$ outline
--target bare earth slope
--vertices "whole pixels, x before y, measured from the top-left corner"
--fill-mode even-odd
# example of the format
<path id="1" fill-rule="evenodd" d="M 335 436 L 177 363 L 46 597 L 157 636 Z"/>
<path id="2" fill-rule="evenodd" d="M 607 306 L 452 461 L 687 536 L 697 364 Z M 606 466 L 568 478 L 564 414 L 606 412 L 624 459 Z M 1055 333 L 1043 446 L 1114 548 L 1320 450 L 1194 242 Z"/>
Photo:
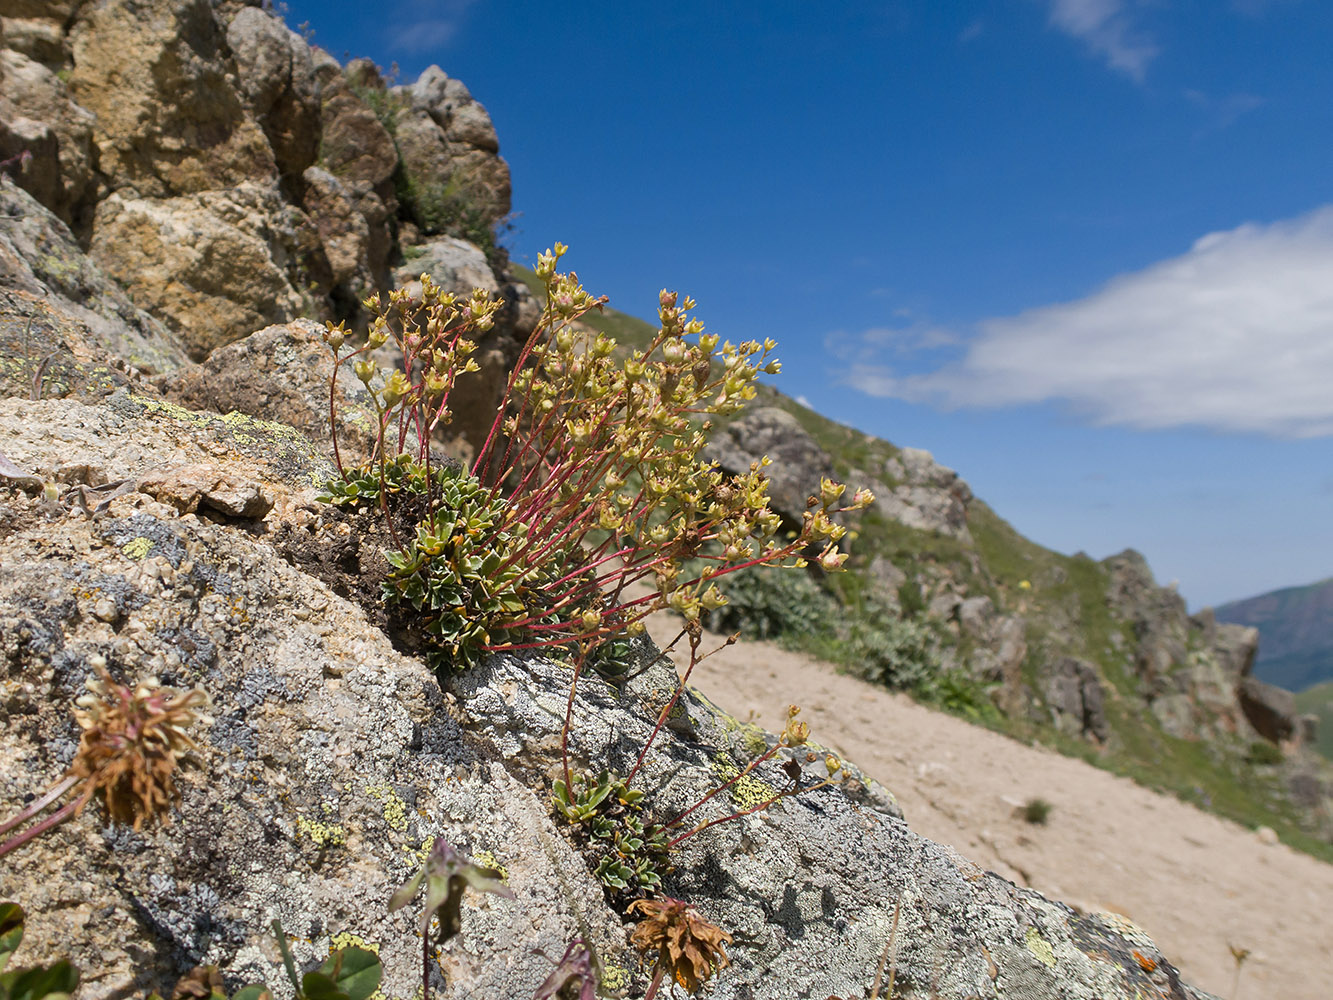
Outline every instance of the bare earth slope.
<path id="1" fill-rule="evenodd" d="M 1281 845 L 1264 843 L 1254 832 L 1079 761 L 993 733 L 835 671 L 834 667 L 762 642 L 740 642 L 698 665 L 690 682 L 729 712 L 771 727 L 780 726 L 788 702 L 802 705 L 814 739 L 853 760 L 897 795 L 912 828 L 1016 882 L 1081 908 L 1122 912 L 1152 935 L 1188 981 L 1232 1000 L 1235 968 L 1229 945 L 1250 949 L 1234 997 L 1325 1000 L 1333 995 L 1333 867 Z M 1054 805 L 1046 826 L 1025 823 L 1015 808 L 1035 796 Z M 669 638 L 675 630 L 666 618 L 652 628 L 657 638 Z"/>

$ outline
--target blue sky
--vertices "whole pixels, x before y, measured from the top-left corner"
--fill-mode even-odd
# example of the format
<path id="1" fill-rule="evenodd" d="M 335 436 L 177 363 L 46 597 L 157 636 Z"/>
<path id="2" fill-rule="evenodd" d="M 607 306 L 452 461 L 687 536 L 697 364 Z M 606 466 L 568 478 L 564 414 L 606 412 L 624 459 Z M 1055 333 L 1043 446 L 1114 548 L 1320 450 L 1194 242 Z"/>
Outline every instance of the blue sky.
<path id="1" fill-rule="evenodd" d="M 929 449 L 1025 535 L 1054 549 L 1103 557 L 1130 545 L 1144 552 L 1162 583 L 1175 579 L 1193 608 L 1333 575 L 1333 11 L 1325 0 L 978 0 L 972 2 L 553 4 L 413 0 L 289 2 L 287 18 L 339 58 L 364 54 L 409 82 L 430 63 L 463 80 L 493 116 L 514 180 L 513 257 L 526 262 L 559 239 L 587 287 L 626 312 L 651 318 L 661 286 L 692 294 L 708 328 L 734 340 L 774 336 L 785 366 L 777 385 L 827 415 L 900 444 Z"/>

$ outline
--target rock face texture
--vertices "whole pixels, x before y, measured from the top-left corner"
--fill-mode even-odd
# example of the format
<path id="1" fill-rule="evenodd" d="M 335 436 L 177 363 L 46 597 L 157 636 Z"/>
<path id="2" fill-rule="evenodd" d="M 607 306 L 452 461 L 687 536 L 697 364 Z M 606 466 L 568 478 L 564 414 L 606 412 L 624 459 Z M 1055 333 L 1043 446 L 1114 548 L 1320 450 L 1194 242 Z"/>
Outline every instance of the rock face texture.
<path id="1" fill-rule="evenodd" d="M 102 393 L 127 382 L 127 369 L 157 372 L 177 368 L 185 362 L 185 356 L 165 326 L 132 303 L 126 294 L 83 254 L 70 231 L 55 215 L 7 178 L 0 176 L 0 395 L 48 397 Z"/>
<path id="2" fill-rule="evenodd" d="M 346 68 L 293 32 L 258 0 L 217 4 L 205 0 L 115 0 L 96 4 L 29 3 L 5 16 L 0 42 L 0 158 L 12 179 L 64 222 L 107 274 L 126 288 L 132 302 L 169 326 L 193 361 L 264 326 L 304 318 L 358 319 L 364 296 L 391 287 L 401 222 L 432 235 L 462 234 L 488 240 L 495 224 L 509 212 L 509 180 L 490 119 L 462 84 L 434 66 L 414 85 L 389 89 L 371 64 L 356 60 Z"/>
<path id="3" fill-rule="evenodd" d="M 567 940 L 580 935 L 595 947 L 614 995 L 639 996 L 647 984 L 621 919 L 546 803 L 556 773 L 569 667 L 540 657 L 497 655 L 442 687 L 420 661 L 402 654 L 365 613 L 308 572 L 339 539 L 368 536 L 357 516 L 316 516 L 313 484 L 331 471 L 326 459 L 296 431 L 273 422 L 195 412 L 121 389 L 96 407 L 70 400 L 10 400 L 0 415 L 0 453 L 41 480 L 67 484 L 54 501 L 12 485 L 0 493 L 0 809 L 8 815 L 59 775 L 75 749 L 69 706 L 99 664 L 118 679 L 203 687 L 213 699 L 173 823 L 138 831 L 99 825 L 94 808 L 17 852 L 0 871 L 0 895 L 20 897 L 31 914 L 24 955 L 35 962 L 66 952 L 84 971 L 86 996 L 130 995 L 164 988 L 195 963 L 216 963 L 228 983 L 283 980 L 266 924 L 280 918 L 302 967 L 349 940 L 378 944 L 389 995 L 412 995 L 420 965 L 413 912 L 386 914 L 384 901 L 440 836 L 501 866 L 515 899 L 467 898 L 461 935 L 432 960 L 433 986 L 444 996 L 529 996 L 544 979 Z M 896 921 L 899 997 L 1197 998 L 1148 938 L 1114 915 L 1081 915 L 1012 884 L 911 833 L 888 792 L 851 767 L 848 780 L 696 835 L 684 844 L 667 884 L 737 939 L 711 995 L 730 999 L 864 992 Z M 640 780 L 656 809 L 669 814 L 688 805 L 772 738 L 688 694 L 682 716 L 660 734 Z M 578 689 L 571 745 L 576 764 L 629 768 L 675 681 L 642 642 L 636 653 L 647 669 L 621 689 L 589 677 Z M 88 514 L 72 498 L 83 488 L 119 481 L 125 489 Z M 759 794 L 788 780 L 774 760 L 752 774 Z M 740 807 L 725 795 L 706 806 L 712 818 Z"/>

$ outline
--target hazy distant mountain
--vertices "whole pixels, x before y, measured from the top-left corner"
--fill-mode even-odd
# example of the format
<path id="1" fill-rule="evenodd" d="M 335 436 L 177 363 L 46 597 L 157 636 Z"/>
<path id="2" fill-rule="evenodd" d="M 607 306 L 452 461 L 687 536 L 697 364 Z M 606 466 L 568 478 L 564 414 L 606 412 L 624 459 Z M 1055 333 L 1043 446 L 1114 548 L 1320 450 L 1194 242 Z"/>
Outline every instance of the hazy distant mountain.
<path id="1" fill-rule="evenodd" d="M 1264 681 L 1298 692 L 1324 681 L 1333 680 L 1333 578 L 1309 585 L 1287 588 L 1219 606 L 1215 610 L 1217 620 L 1257 627 L 1260 632 L 1260 644 L 1253 673 Z"/>

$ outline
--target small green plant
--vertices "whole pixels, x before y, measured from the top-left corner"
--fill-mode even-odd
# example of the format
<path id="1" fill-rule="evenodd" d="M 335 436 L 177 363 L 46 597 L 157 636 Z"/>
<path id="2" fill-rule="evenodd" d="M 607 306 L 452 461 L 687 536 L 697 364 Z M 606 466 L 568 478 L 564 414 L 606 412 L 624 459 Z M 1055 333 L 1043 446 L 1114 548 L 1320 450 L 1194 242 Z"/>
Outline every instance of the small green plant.
<path id="1" fill-rule="evenodd" d="M 953 714 L 974 720 L 991 720 L 998 717 L 998 711 L 988 695 L 986 687 L 961 669 L 942 670 L 919 681 L 912 689 L 913 696 L 925 703 L 935 705 Z"/>
<path id="2" fill-rule="evenodd" d="M 1285 758 L 1281 748 L 1276 745 L 1265 740 L 1257 740 L 1250 743 L 1246 758 L 1252 765 L 1261 766 L 1275 766 L 1281 764 Z"/>
<path id="3" fill-rule="evenodd" d="M 21 943 L 24 934 L 25 916 L 23 909 L 16 902 L 0 902 L 0 1000 L 66 1000 L 79 984 L 79 974 L 67 960 L 61 960 L 51 965 L 9 969 L 8 964 Z"/>
<path id="4" fill-rule="evenodd" d="M 513 899 L 513 893 L 500 880 L 500 872 L 471 862 L 440 837 L 436 837 L 421 869 L 392 895 L 388 905 L 389 911 L 393 912 L 407 905 L 417 896 L 424 883 L 426 894 L 420 926 L 422 941 L 422 1000 L 429 1000 L 429 982 L 431 931 L 432 920 L 437 925 L 432 939 L 440 947 L 461 930 L 461 902 L 465 888 Z"/>
<path id="5" fill-rule="evenodd" d="M 594 867 L 594 874 L 614 896 L 624 902 L 660 891 L 663 875 L 669 870 L 667 829 L 643 816 L 643 791 L 631 789 L 609 771 L 604 770 L 594 780 L 589 775 L 574 773 L 572 789 L 561 779 L 555 779 L 553 799 L 557 813 L 580 833 L 584 849 Z"/>
<path id="6" fill-rule="evenodd" d="M 422 234 L 430 236 L 447 235 L 463 239 L 482 249 L 490 261 L 509 225 L 505 220 L 494 220 L 487 211 L 477 204 L 469 189 L 456 177 L 450 177 L 447 181 L 422 183 L 400 171 L 397 177 L 397 196 L 410 220 L 415 223 Z"/>
<path id="7" fill-rule="evenodd" d="M 89 693 L 77 699 L 74 715 L 83 732 L 75 758 L 64 776 L 24 809 L 0 825 L 0 836 L 36 817 L 81 784 L 78 796 L 47 817 L 0 844 L 1 857 L 73 816 L 77 816 L 93 797 L 100 798 L 111 822 L 130 824 L 136 831 L 159 820 L 170 821 L 170 807 L 180 798 L 173 779 L 184 754 L 198 747 L 187 731 L 195 722 L 205 718 L 200 712 L 208 697 L 198 689 L 181 694 L 147 681 L 133 688 L 115 681 L 100 662 L 97 676 L 88 680 Z"/>
<path id="8" fill-rule="evenodd" d="M 746 780 L 756 768 L 786 750 L 798 748 L 808 740 L 809 726 L 797 720 L 800 709 L 791 705 L 786 726 L 774 745 L 670 820 L 659 823 L 644 815 L 644 791 L 629 788 L 669 710 L 664 711 L 628 778 L 624 779 L 605 769 L 596 778 L 575 772 L 571 785 L 559 778 L 554 782 L 553 801 L 556 813 L 574 827 L 600 881 L 618 903 L 661 893 L 663 877 L 671 870 L 670 854 L 681 842 L 711 827 L 766 810 L 780 800 L 833 783 L 842 771 L 841 762 L 831 755 L 824 758 L 828 775 L 825 780 L 802 787 L 802 764 L 794 755 L 782 764 L 791 784 L 745 809 L 733 811 L 721 817 L 690 825 L 685 822 L 711 799 Z"/>
<path id="9" fill-rule="evenodd" d="M 1026 822 L 1033 825 L 1046 825 L 1054 806 L 1048 801 L 1040 797 L 1032 797 L 1027 800 L 1021 809 L 1021 815 Z"/>
<path id="10" fill-rule="evenodd" d="M 295 1000 L 367 1000 L 378 991 L 383 972 L 379 957 L 372 951 L 354 946 L 333 950 L 318 969 L 299 975 L 280 921 L 274 920 L 271 926 Z M 196 966 L 176 983 L 171 1000 L 229 1000 L 217 965 Z M 266 984 L 249 984 L 230 996 L 230 1000 L 273 1000 L 272 993 Z M 154 992 L 146 1000 L 162 1000 L 161 996 Z"/>
<path id="11" fill-rule="evenodd" d="M 382 978 L 383 969 L 378 957 L 374 952 L 354 946 L 333 951 L 318 969 L 299 976 L 280 922 L 274 919 L 272 927 L 282 958 L 285 970 L 297 1000 L 366 1000 L 377 992 Z M 263 993 L 249 997 L 241 995 L 250 990 L 268 991 L 264 986 L 250 986 L 232 1000 L 259 1000 Z"/>

